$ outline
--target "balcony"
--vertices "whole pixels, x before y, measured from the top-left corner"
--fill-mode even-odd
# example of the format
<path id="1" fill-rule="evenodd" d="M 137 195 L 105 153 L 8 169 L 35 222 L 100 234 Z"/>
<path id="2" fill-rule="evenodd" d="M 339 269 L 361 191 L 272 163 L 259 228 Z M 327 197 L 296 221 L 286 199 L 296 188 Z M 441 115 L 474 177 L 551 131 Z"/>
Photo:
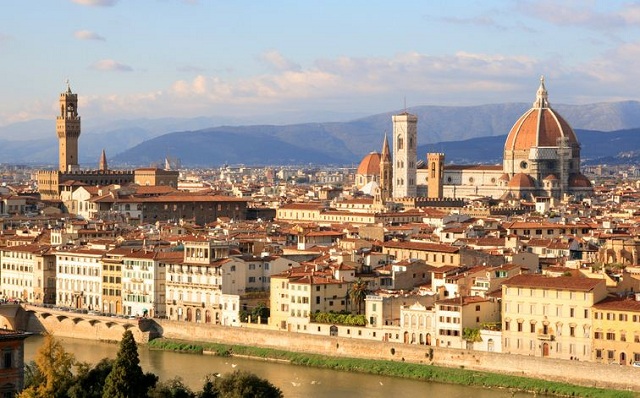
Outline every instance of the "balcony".
<path id="1" fill-rule="evenodd" d="M 547 341 L 554 341 L 555 339 L 555 335 L 551 334 L 544 334 L 540 333 L 536 335 L 538 340 Z"/>

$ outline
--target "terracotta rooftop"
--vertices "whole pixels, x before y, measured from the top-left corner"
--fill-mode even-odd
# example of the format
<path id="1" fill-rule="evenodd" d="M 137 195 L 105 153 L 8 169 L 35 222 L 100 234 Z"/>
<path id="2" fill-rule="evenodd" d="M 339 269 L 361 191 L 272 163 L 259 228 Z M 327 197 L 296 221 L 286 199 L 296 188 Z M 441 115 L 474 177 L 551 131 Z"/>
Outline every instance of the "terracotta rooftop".
<path id="1" fill-rule="evenodd" d="M 571 277 L 567 276 L 553 277 L 536 274 L 522 274 L 513 277 L 504 282 L 504 286 L 549 289 L 583 291 L 591 291 L 599 285 L 605 283 L 603 279 L 599 279 L 582 277 Z"/>

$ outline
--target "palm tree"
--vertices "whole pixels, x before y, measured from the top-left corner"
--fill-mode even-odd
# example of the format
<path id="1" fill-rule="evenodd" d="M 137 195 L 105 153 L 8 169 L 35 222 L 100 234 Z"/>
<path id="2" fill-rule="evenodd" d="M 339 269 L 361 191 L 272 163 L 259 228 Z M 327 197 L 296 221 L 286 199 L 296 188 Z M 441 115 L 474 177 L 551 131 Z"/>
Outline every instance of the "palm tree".
<path id="1" fill-rule="evenodd" d="M 362 306 L 368 292 L 367 283 L 360 278 L 352 283 L 348 294 L 350 298 L 351 302 L 357 305 L 357 313 L 361 314 L 362 310 Z"/>

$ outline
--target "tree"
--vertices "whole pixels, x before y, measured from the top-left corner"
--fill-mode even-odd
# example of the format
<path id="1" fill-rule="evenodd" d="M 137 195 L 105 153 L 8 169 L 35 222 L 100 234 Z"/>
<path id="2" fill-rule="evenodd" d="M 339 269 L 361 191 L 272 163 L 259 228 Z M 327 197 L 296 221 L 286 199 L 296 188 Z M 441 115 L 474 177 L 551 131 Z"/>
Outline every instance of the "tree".
<path id="1" fill-rule="evenodd" d="M 352 282 L 349 292 L 349 297 L 352 302 L 357 305 L 357 313 L 360 314 L 362 313 L 362 306 L 365 300 L 368 291 L 367 287 L 367 283 L 360 278 L 359 277 L 356 281 Z"/>
<path id="2" fill-rule="evenodd" d="M 88 364 L 84 363 L 79 366 L 74 384 L 69 389 L 68 394 L 69 398 L 98 398 L 102 397 L 105 384 L 108 376 L 112 370 L 114 361 L 108 358 L 104 358 L 93 367 Z"/>
<path id="3" fill-rule="evenodd" d="M 170 380 L 163 382 L 158 383 L 155 387 L 150 390 L 148 396 L 150 398 L 194 398 L 197 396 L 185 385 L 180 377 L 177 377 Z"/>
<path id="4" fill-rule="evenodd" d="M 463 334 L 462 336 L 463 340 L 473 343 L 474 342 L 481 342 L 482 340 L 481 333 L 480 329 L 474 328 L 463 328 Z"/>
<path id="5" fill-rule="evenodd" d="M 154 387 L 157 382 L 158 377 L 150 373 L 144 374 L 139 364 L 139 360 L 136 342 L 131 331 L 128 330 L 124 332 L 116 358 L 113 364 L 113 367 L 105 382 L 105 387 L 103 391 L 103 398 L 133 398 L 146 397 L 149 388 Z"/>
<path id="6" fill-rule="evenodd" d="M 74 380 L 73 369 L 77 364 L 77 362 L 72 354 L 65 351 L 60 342 L 51 335 L 46 335 L 43 344 L 39 349 L 36 355 L 34 363 L 30 368 L 28 380 L 29 384 L 19 395 L 20 398 L 60 398 L 67 397 L 67 391 Z"/>
<path id="7" fill-rule="evenodd" d="M 201 394 L 200 397 L 243 398 L 283 398 L 282 391 L 273 385 L 267 380 L 260 378 L 254 374 L 249 372 L 236 370 L 232 373 L 220 377 L 216 377 L 213 381 L 213 389 L 208 390 L 208 395 Z M 205 382 L 205 387 L 203 391 L 207 391 L 207 383 L 212 380 L 208 378 Z"/>

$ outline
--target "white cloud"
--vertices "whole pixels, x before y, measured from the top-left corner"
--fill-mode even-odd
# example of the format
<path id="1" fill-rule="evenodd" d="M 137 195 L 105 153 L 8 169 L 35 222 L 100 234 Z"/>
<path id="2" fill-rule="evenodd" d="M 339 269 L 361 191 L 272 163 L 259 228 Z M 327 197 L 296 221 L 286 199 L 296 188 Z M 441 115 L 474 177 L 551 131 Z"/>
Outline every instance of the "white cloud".
<path id="1" fill-rule="evenodd" d="M 108 7 L 114 6 L 120 0 L 72 0 L 74 3 L 86 6 Z"/>
<path id="2" fill-rule="evenodd" d="M 90 40 L 105 41 L 105 38 L 94 32 L 86 30 L 81 30 L 74 32 L 74 36 L 76 39 L 83 40 Z"/>
<path id="3" fill-rule="evenodd" d="M 117 71 L 126 72 L 133 71 L 133 68 L 127 65 L 123 64 L 111 59 L 105 59 L 97 62 L 90 66 L 92 69 L 110 71 Z"/>
<path id="4" fill-rule="evenodd" d="M 530 57 L 466 52 L 437 56 L 416 52 L 401 53 L 391 57 L 344 57 L 317 60 L 311 65 L 301 66 L 275 52 L 268 52 L 266 58 L 274 65 L 283 67 L 273 72 L 239 78 L 227 78 L 228 74 L 222 75 L 200 73 L 193 78 L 178 80 L 165 89 L 136 94 L 83 97 L 83 113 L 85 117 L 114 115 L 136 117 L 227 115 L 243 116 L 290 111 L 342 111 L 374 113 L 401 108 L 405 96 L 411 105 L 470 105 L 511 102 L 532 102 L 540 75 L 545 74 L 552 103 L 582 103 L 639 98 L 630 81 L 640 80 L 640 71 L 634 69 L 635 62 L 640 56 L 640 42 L 626 44 L 587 63 L 570 67 L 563 64 L 561 58 L 538 59 Z M 134 69 L 113 60 L 103 60 L 93 65 L 94 69 L 129 71 Z M 297 65 L 292 70 L 286 65 Z"/>
<path id="5" fill-rule="evenodd" d="M 576 1 L 559 2 L 554 0 L 537 0 L 533 1 L 526 1 L 518 3 L 518 9 L 524 14 L 528 16 L 532 16 L 550 23 L 562 26 L 574 25 L 579 26 L 584 26 L 596 29 L 621 29 L 629 26 L 633 27 L 640 22 L 640 4 L 636 3 L 618 3 L 612 2 L 611 5 L 618 4 L 619 8 L 609 11 L 603 11 L 597 10 L 590 5 L 595 3 L 586 2 L 582 0 Z"/>
<path id="6" fill-rule="evenodd" d="M 298 71 L 301 69 L 300 65 L 286 58 L 281 54 L 277 51 L 271 50 L 262 54 L 259 59 L 267 65 L 272 69 L 276 71 L 282 71 L 293 70 Z"/>

